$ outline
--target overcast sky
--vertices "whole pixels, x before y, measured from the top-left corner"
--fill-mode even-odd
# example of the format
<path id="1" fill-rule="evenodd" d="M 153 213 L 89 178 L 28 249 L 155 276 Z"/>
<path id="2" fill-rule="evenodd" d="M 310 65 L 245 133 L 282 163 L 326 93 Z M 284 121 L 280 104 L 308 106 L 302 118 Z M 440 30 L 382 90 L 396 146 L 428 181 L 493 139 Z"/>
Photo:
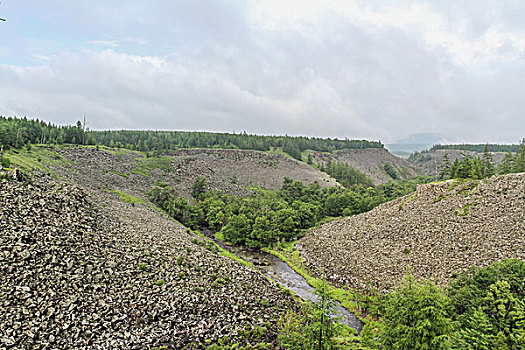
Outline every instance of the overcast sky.
<path id="1" fill-rule="evenodd" d="M 0 24 L 0 114 L 6 116 L 26 116 L 62 124 L 72 124 L 86 115 L 91 129 L 150 129 L 195 130 L 358 138 L 390 142 L 427 138 L 450 142 L 482 142 L 515 143 L 525 136 L 525 0 L 400 1 L 216 0 L 150 0 L 74 0 L 1 0 L 0 17 L 8 19 Z"/>

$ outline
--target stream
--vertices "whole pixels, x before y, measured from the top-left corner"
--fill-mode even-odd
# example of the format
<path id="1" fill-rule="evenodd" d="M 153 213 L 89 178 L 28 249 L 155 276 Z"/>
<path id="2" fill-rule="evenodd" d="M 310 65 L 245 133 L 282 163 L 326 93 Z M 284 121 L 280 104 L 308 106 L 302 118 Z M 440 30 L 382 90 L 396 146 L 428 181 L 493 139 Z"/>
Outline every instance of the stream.
<path id="1" fill-rule="evenodd" d="M 219 240 L 209 237 L 216 243 L 224 249 L 240 257 L 246 261 L 250 261 L 254 266 L 266 276 L 275 282 L 290 290 L 303 299 L 311 301 L 317 301 L 317 297 L 314 292 L 314 288 L 308 284 L 306 280 L 301 275 L 297 273 L 285 262 L 273 255 L 260 250 L 250 250 L 239 247 L 223 244 L 225 243 Z M 332 317 L 340 317 L 340 322 L 356 330 L 360 333 L 364 325 L 355 315 L 345 308 L 338 302 L 336 302 L 336 308 Z"/>

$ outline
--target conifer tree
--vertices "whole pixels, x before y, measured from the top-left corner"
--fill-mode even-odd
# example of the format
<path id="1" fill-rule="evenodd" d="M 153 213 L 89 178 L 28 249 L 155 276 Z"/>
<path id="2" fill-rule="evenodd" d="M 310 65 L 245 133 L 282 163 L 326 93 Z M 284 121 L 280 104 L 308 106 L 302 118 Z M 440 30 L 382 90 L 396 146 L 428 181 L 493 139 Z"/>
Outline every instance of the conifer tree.
<path id="1" fill-rule="evenodd" d="M 483 178 L 486 178 L 491 176 L 495 174 L 494 164 L 492 154 L 490 153 L 488 149 L 488 145 L 485 145 L 482 161 L 483 171 Z"/>

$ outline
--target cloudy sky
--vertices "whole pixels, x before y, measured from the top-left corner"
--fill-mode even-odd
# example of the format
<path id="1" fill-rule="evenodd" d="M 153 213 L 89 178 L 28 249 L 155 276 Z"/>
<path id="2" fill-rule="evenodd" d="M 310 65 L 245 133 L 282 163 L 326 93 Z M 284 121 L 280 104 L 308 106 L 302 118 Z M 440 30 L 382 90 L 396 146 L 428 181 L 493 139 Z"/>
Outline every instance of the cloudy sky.
<path id="1" fill-rule="evenodd" d="M 525 0 L 479 0 L 446 1 L 302 0 L 140 0 L 74 0 L 2 0 L 0 6 L 0 37 L 0 114 L 6 116 L 26 116 L 64 124 L 73 124 L 85 114 L 91 129 L 149 129 L 198 130 L 358 138 L 390 142 L 428 138 L 453 142 L 484 142 L 515 143 L 525 136 Z"/>

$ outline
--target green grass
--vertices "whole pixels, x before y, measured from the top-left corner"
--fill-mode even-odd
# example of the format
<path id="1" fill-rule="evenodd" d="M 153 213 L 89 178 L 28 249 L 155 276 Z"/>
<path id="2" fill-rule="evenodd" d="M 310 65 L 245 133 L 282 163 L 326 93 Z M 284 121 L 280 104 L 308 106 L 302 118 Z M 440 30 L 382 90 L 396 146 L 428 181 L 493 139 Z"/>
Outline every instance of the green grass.
<path id="1" fill-rule="evenodd" d="M 75 162 L 69 160 L 59 154 L 53 150 L 49 150 L 47 145 L 32 145 L 29 151 L 25 147 L 17 150 L 13 149 L 4 152 L 11 162 L 11 168 L 19 168 L 30 173 L 37 172 L 41 172 L 49 174 L 56 178 L 59 178 L 52 169 L 56 167 L 69 168 L 75 164 Z M 66 146 L 53 146 L 57 148 L 62 148 Z"/>
<path id="2" fill-rule="evenodd" d="M 459 209 L 454 212 L 455 215 L 460 216 L 468 216 L 470 213 L 470 208 L 477 205 L 479 203 L 475 202 L 472 202 L 474 203 L 468 203 L 464 205 Z"/>
<path id="3" fill-rule="evenodd" d="M 406 204 L 411 200 L 415 198 L 416 194 L 415 193 L 407 197 L 407 199 L 402 202 L 399 206 L 399 210 L 402 210 L 405 204 Z"/>
<path id="4" fill-rule="evenodd" d="M 129 175 L 130 174 L 125 173 L 121 173 L 116 171 L 111 170 L 110 172 L 114 173 L 115 174 L 123 177 L 127 179 Z"/>
<path id="5" fill-rule="evenodd" d="M 253 267 L 253 265 L 251 262 L 247 261 L 224 249 L 206 237 L 201 233 L 198 231 L 192 231 L 206 241 L 208 241 L 214 244 L 218 250 L 220 255 L 221 255 L 225 256 L 242 264 L 249 267 Z"/>
<path id="6" fill-rule="evenodd" d="M 166 156 L 153 156 L 148 158 L 142 159 L 137 161 L 137 165 L 131 170 L 131 173 L 141 175 L 147 177 L 151 177 L 150 171 L 156 169 L 161 170 L 170 173 L 173 169 L 172 163 L 173 161 L 172 157 Z"/>
<path id="7" fill-rule="evenodd" d="M 141 204 L 146 205 L 145 201 L 141 199 L 131 195 L 119 190 L 107 190 L 107 192 L 113 193 L 117 195 L 121 201 L 126 203 L 133 204 Z"/>

